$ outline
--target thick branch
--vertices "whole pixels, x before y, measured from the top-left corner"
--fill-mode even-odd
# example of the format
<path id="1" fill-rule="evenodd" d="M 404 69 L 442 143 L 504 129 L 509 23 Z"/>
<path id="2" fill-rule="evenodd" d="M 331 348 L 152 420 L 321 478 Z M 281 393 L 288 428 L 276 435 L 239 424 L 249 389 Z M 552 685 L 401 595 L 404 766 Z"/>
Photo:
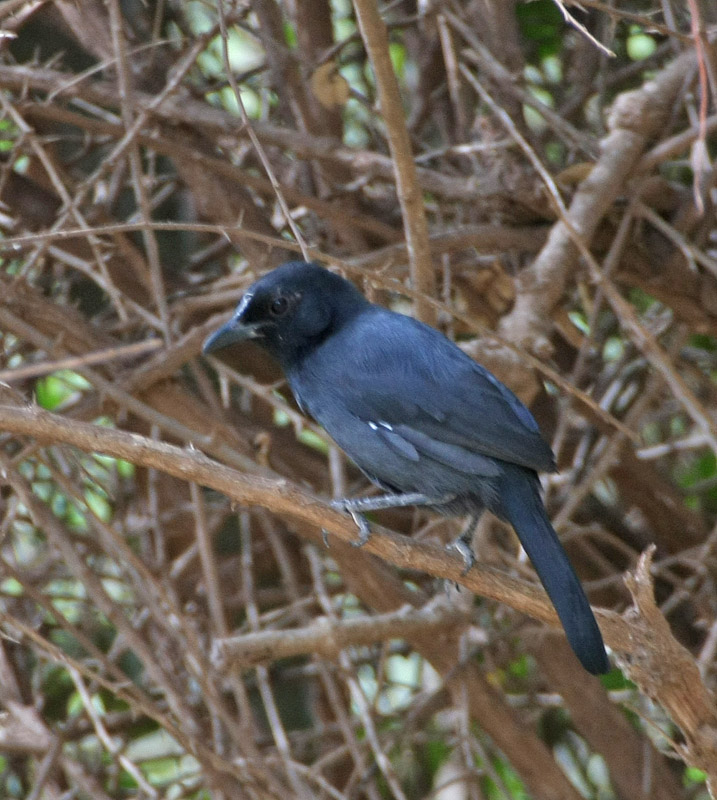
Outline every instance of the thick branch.
<path id="1" fill-rule="evenodd" d="M 626 664 L 628 673 L 646 695 L 659 701 L 667 710 L 684 735 L 685 743 L 677 747 L 686 762 L 706 772 L 708 786 L 712 797 L 717 797 L 717 706 L 714 698 L 705 686 L 694 658 L 673 636 L 663 615 L 655 603 L 653 585 L 650 570 L 655 549 L 653 545 L 640 558 L 637 569 L 626 577 L 626 583 L 633 597 L 634 607 L 624 614 L 630 625 L 635 647 Z"/>
<path id="2" fill-rule="evenodd" d="M 694 51 L 689 51 L 676 59 L 653 80 L 637 90 L 625 93 L 618 98 L 609 120 L 609 133 L 600 143 L 601 156 L 576 193 L 567 214 L 568 225 L 561 221 L 555 224 L 545 246 L 530 269 L 521 275 L 522 288 L 517 297 L 513 311 L 502 320 L 501 330 L 511 341 L 539 354 L 548 343 L 544 337 L 535 335 L 550 324 L 552 310 L 562 297 L 566 282 L 574 278 L 574 265 L 580 255 L 573 239 L 574 231 L 580 235 L 585 246 L 589 246 L 593 236 L 604 215 L 624 189 L 627 180 L 653 137 L 659 132 L 672 108 L 675 98 L 694 63 Z"/>
<path id="3" fill-rule="evenodd" d="M 256 505 L 323 529 L 345 542 L 356 541 L 358 533 L 355 525 L 347 516 L 336 511 L 287 480 L 273 480 L 243 473 L 214 461 L 195 449 L 184 449 L 139 435 L 67 419 L 34 407 L 25 408 L 0 404 L 0 430 L 31 436 L 42 442 L 71 444 L 84 451 L 101 453 L 126 460 L 139 466 L 154 468 L 181 479 L 212 488 L 243 505 Z M 401 568 L 417 570 L 462 584 L 474 593 L 502 602 L 534 618 L 558 626 L 557 616 L 541 587 L 509 576 L 489 567 L 476 565 L 464 576 L 464 560 L 456 553 L 373 526 L 372 535 L 363 549 Z M 630 651 L 629 631 L 617 615 L 602 610 L 599 614 L 609 644 L 617 649 Z"/>

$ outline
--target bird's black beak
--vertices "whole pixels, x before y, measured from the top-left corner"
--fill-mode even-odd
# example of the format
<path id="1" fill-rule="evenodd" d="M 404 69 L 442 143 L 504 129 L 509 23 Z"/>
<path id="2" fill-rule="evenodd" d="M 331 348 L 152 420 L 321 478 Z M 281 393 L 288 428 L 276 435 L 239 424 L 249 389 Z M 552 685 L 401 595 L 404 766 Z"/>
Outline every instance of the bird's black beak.
<path id="1" fill-rule="evenodd" d="M 206 339 L 203 345 L 202 352 L 206 355 L 234 344 L 251 339 L 260 338 L 262 335 L 261 331 L 262 323 L 247 323 L 242 321 L 242 319 L 235 316 L 228 322 L 213 333 Z"/>

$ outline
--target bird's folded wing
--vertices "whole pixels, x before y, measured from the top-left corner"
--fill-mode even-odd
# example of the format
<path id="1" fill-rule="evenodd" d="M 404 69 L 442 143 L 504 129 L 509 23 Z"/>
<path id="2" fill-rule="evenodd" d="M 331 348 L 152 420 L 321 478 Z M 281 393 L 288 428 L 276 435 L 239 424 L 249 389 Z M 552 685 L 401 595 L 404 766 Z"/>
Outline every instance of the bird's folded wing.
<path id="1" fill-rule="evenodd" d="M 436 331 L 423 326 L 416 327 L 403 324 L 397 340 L 388 330 L 385 337 L 371 336 L 369 342 L 360 342 L 361 369 L 349 368 L 344 375 L 341 393 L 349 411 L 364 421 L 375 423 L 386 440 L 408 452 L 412 449 L 463 471 L 484 474 L 490 472 L 489 459 L 497 459 L 542 471 L 555 470 L 552 451 L 541 435 L 532 415 L 510 390 Z"/>

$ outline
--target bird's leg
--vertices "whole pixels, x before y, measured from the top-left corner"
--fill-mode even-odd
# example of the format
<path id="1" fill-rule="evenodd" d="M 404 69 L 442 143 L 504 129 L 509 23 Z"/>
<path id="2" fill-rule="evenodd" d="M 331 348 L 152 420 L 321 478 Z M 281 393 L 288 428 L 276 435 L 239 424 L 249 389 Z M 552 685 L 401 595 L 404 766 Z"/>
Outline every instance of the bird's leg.
<path id="1" fill-rule="evenodd" d="M 359 530 L 359 540 L 351 543 L 357 547 L 363 546 L 370 537 L 370 530 L 368 522 L 364 516 L 363 512 L 418 505 L 439 505 L 449 502 L 454 499 L 455 495 L 448 495 L 437 498 L 431 497 L 423 493 L 402 493 L 386 494 L 373 497 L 359 498 L 345 498 L 332 501 L 330 506 L 335 509 L 350 514 Z"/>
<path id="2" fill-rule="evenodd" d="M 479 520 L 479 515 L 471 515 L 467 523 L 460 534 L 448 547 L 456 550 L 460 554 L 464 561 L 464 568 L 461 575 L 466 575 L 475 562 L 475 556 L 472 547 L 473 536 Z"/>
<path id="3" fill-rule="evenodd" d="M 337 510 L 341 510 L 347 513 L 373 511 L 416 505 L 439 505 L 454 499 L 455 495 L 449 495 L 438 498 L 431 497 L 423 493 L 394 493 L 362 498 L 345 498 L 332 501 L 331 506 Z"/>

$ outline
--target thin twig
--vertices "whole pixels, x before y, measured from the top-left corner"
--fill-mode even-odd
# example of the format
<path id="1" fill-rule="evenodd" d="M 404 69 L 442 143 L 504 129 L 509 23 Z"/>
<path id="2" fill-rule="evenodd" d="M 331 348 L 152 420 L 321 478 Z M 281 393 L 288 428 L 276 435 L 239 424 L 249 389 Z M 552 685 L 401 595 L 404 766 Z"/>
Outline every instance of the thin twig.
<path id="1" fill-rule="evenodd" d="M 40 377 L 62 370 L 76 370 L 86 366 L 97 364 L 105 364 L 111 361 L 132 358 L 155 351 L 163 346 L 163 341 L 156 338 L 127 345 L 123 345 L 85 354 L 81 356 L 58 359 L 50 362 L 41 362 L 4 370 L 0 370 L 0 380 L 8 383 Z"/>
<path id="2" fill-rule="evenodd" d="M 406 126 L 402 100 L 389 52 L 386 27 L 375 0 L 355 0 L 354 6 L 360 31 L 375 74 L 380 105 L 395 172 L 397 191 L 403 219 L 413 288 L 420 296 L 435 297 L 436 291 L 435 273 L 432 262 L 422 193 L 417 177 L 409 134 Z M 435 311 L 419 298 L 416 302 L 416 314 L 418 318 L 430 323 L 435 321 Z"/>
<path id="3" fill-rule="evenodd" d="M 222 53 L 227 79 L 230 85 L 239 109 L 244 127 L 271 183 L 286 223 L 291 231 L 301 251 L 304 260 L 310 260 L 307 251 L 303 236 L 295 222 L 287 204 L 271 163 L 247 113 L 229 58 L 228 43 L 228 35 L 224 7 L 225 0 L 219 0 L 217 7 L 222 43 Z"/>

